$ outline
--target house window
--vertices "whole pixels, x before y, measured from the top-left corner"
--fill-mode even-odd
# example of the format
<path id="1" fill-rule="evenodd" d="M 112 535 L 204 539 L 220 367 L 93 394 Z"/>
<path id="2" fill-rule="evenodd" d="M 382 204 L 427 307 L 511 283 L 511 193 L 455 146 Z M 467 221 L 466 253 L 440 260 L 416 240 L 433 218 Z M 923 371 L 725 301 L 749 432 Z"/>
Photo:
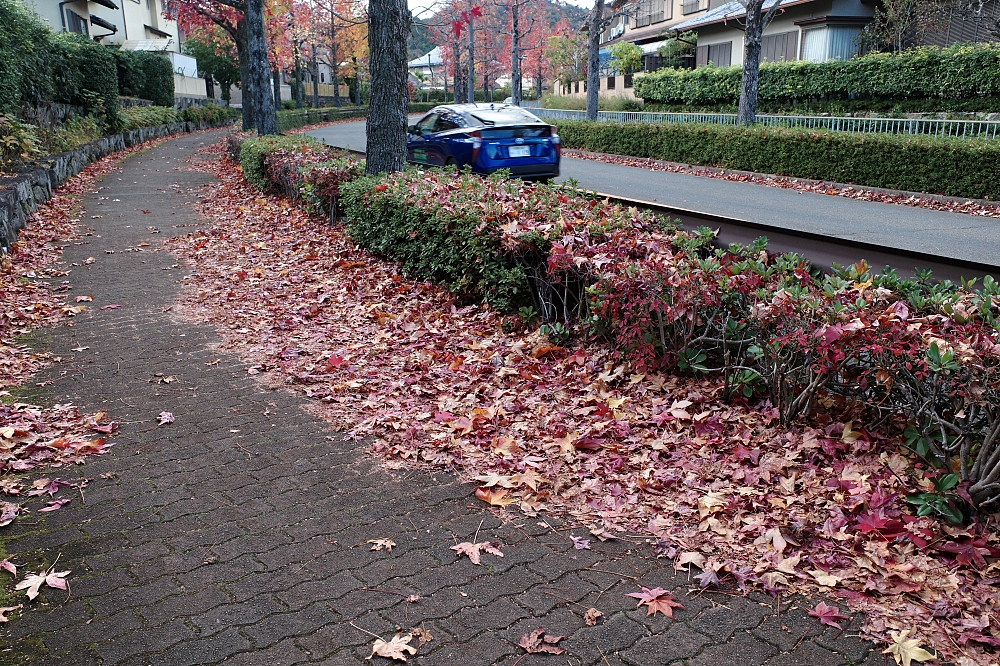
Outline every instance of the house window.
<path id="1" fill-rule="evenodd" d="M 722 67 L 727 67 L 731 65 L 732 41 L 723 43 L 708 45 L 702 45 L 697 47 L 696 56 L 696 67 L 711 65 Z"/>
<path id="2" fill-rule="evenodd" d="M 801 59 L 805 61 L 818 62 L 824 62 L 830 60 L 845 60 L 849 59 L 858 53 L 859 39 L 861 28 L 854 26 L 823 26 L 803 30 L 801 42 Z"/>
<path id="3" fill-rule="evenodd" d="M 681 5 L 682 14 L 686 15 L 709 9 L 709 4 L 708 0 L 684 0 Z"/>
<path id="4" fill-rule="evenodd" d="M 67 17 L 66 15 L 67 31 L 87 35 L 89 34 L 87 22 L 84 18 L 72 11 L 67 9 L 66 11 Z"/>
<path id="5" fill-rule="evenodd" d="M 321 83 L 325 83 L 325 73 L 320 72 L 320 81 Z"/>
<path id="6" fill-rule="evenodd" d="M 762 40 L 761 57 L 761 62 L 793 61 L 797 59 L 798 48 L 798 31 L 790 31 L 773 35 L 764 36 Z"/>
<path id="7" fill-rule="evenodd" d="M 634 20 L 634 27 L 638 28 L 643 27 L 663 21 L 672 18 L 672 4 L 668 6 L 665 4 L 665 0 L 641 0 L 638 11 Z"/>
<path id="8" fill-rule="evenodd" d="M 608 76 L 607 79 L 607 90 L 611 90 L 615 89 L 616 85 L 616 77 L 614 76 Z"/>

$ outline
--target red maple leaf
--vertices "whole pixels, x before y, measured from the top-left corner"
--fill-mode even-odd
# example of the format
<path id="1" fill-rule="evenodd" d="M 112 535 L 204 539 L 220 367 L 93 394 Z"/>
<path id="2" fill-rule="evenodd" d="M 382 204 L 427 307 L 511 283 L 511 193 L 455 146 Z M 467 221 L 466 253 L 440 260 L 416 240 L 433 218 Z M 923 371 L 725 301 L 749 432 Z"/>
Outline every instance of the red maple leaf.
<path id="1" fill-rule="evenodd" d="M 627 596 L 639 599 L 638 607 L 645 605 L 647 606 L 647 616 L 653 615 L 657 612 L 664 614 L 667 618 L 673 619 L 673 608 L 685 609 L 682 605 L 675 601 L 669 591 L 659 587 L 652 589 L 640 586 L 642 591 L 628 594 Z"/>
<path id="2" fill-rule="evenodd" d="M 821 601 L 816 605 L 814 609 L 808 611 L 807 615 L 817 618 L 821 625 L 836 627 L 838 629 L 843 630 L 843 627 L 837 622 L 840 620 L 849 619 L 849 617 L 839 613 L 839 608 L 834 606 L 830 606 Z"/>

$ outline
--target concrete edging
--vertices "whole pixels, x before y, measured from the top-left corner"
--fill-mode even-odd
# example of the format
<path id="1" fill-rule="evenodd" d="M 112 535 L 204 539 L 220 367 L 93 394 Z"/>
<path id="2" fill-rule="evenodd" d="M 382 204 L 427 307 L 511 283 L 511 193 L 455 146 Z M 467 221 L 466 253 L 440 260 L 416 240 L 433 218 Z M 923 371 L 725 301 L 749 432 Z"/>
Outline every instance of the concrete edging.
<path id="1" fill-rule="evenodd" d="M 149 140 L 179 133 L 185 133 L 222 126 L 233 121 L 228 120 L 222 124 L 213 126 L 207 123 L 182 122 L 132 130 L 101 138 L 68 151 L 51 155 L 36 161 L 27 169 L 13 177 L 0 179 L 0 254 L 8 252 L 30 216 L 40 205 L 52 197 L 53 191 L 84 169 L 89 164 L 112 153 L 137 145 Z"/>

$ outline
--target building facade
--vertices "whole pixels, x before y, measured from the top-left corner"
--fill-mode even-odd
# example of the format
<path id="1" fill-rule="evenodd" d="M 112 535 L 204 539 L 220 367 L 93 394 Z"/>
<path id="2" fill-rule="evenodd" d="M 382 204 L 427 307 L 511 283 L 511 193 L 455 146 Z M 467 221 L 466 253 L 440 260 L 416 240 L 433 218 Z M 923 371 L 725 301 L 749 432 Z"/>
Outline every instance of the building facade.
<path id="1" fill-rule="evenodd" d="M 170 59 L 174 70 L 175 98 L 179 106 L 207 99 L 205 79 L 199 78 L 196 59 L 181 53 L 182 36 L 175 21 L 164 18 L 162 14 L 162 0 L 25 0 L 26 4 L 44 20 L 54 32 L 74 32 L 85 35 L 103 44 L 129 50 L 143 50 L 161 52 Z"/>

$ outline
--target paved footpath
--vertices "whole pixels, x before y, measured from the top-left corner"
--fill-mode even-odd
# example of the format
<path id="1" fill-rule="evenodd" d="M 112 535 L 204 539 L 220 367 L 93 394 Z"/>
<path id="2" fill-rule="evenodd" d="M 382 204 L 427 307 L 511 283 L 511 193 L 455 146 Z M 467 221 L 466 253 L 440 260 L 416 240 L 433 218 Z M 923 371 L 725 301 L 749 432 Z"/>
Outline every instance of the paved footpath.
<path id="1" fill-rule="evenodd" d="M 433 636 L 409 663 L 441 665 L 512 665 L 521 654 L 518 638 L 539 626 L 565 636 L 563 656 L 529 655 L 520 664 L 689 666 L 883 664 L 883 656 L 856 637 L 857 620 L 843 635 L 820 631 L 808 616 L 786 601 L 779 616 L 770 597 L 691 593 L 686 574 L 651 556 L 648 546 L 624 541 L 592 542 L 592 550 L 574 550 L 566 527 L 521 516 L 504 524 L 451 475 L 386 471 L 365 453 L 364 443 L 343 440 L 304 410 L 300 395 L 260 387 L 237 357 L 221 352 L 212 326 L 180 323 L 169 310 L 187 271 L 165 251 L 154 252 L 164 238 L 200 224 L 191 203 L 211 176 L 184 169 L 197 148 L 222 136 L 219 132 L 181 137 L 129 159 L 86 198 L 83 219 L 95 234 L 66 248 L 74 295 L 93 295 L 91 306 L 68 326 L 44 333 L 38 344 L 70 360 L 51 369 L 48 401 L 72 401 L 88 411 L 107 409 L 123 425 L 111 453 L 57 474 L 65 480 L 84 475 L 94 479 L 80 498 L 51 514 L 34 514 L 5 529 L 5 549 L 21 561 L 60 556 L 59 569 L 71 569 L 72 598 L 59 591 L 43 591 L 46 600 L 4 629 L 0 663 L 167 665 L 225 664 L 387 664 L 380 656 L 365 663 L 373 638 L 357 628 L 389 638 L 399 628 L 423 627 Z M 673 621 L 644 615 L 626 595 L 640 585 L 673 589 L 684 607 Z M 483 556 L 483 567 L 457 556 L 448 547 L 476 536 L 500 543 L 505 557 Z M 587 628 L 582 615 L 592 605 L 604 612 L 603 623 Z M 392 538 L 393 551 L 371 551 L 366 540 Z M 177 422 L 154 429 L 160 411 L 172 411 Z"/>

